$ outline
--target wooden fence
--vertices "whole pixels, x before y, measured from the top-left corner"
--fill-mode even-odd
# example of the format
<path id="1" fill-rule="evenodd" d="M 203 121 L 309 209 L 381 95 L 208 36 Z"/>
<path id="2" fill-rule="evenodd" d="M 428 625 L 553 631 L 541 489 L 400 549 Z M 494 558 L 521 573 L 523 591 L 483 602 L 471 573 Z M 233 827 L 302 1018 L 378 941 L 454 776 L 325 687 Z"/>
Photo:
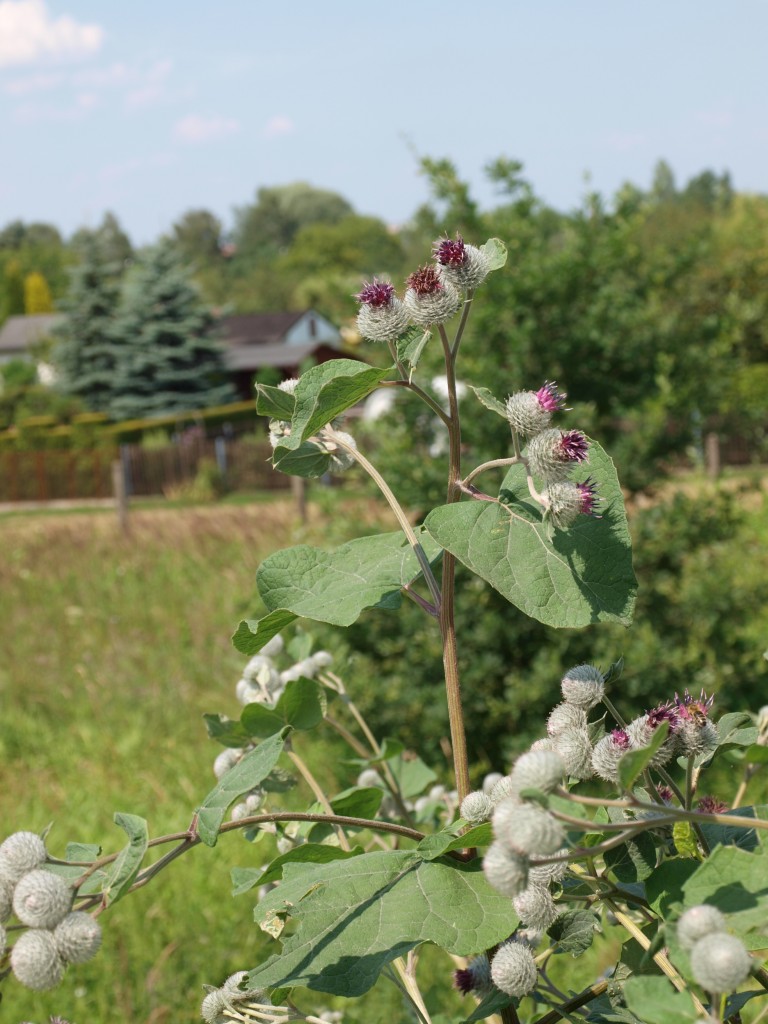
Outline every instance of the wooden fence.
<path id="1" fill-rule="evenodd" d="M 112 498 L 113 494 L 112 463 L 120 460 L 127 497 L 162 495 L 170 496 L 195 478 L 204 460 L 222 474 L 227 490 L 252 491 L 286 489 L 290 487 L 289 478 L 273 470 L 269 461 L 271 450 L 268 443 L 242 439 L 226 439 L 222 437 L 212 441 L 195 439 L 191 442 L 148 448 L 137 445 L 123 445 L 120 449 L 12 451 L 0 449 L 0 502 L 43 502 L 63 500 Z"/>

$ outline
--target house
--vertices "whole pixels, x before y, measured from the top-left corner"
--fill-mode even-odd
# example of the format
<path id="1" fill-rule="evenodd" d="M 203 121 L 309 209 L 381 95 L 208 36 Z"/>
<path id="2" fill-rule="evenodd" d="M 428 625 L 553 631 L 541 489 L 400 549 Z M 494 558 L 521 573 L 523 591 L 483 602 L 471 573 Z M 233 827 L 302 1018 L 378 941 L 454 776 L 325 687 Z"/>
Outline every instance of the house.
<path id="1" fill-rule="evenodd" d="M 50 338 L 55 327 L 64 320 L 63 314 L 38 314 L 36 315 L 17 315 L 8 317 L 0 329 L 0 364 L 15 359 L 33 359 L 35 346 L 45 339 Z"/>
<path id="2" fill-rule="evenodd" d="M 254 398 L 253 379 L 255 374 L 266 369 L 277 370 L 283 379 L 298 376 L 300 365 L 310 358 L 317 363 L 339 356 L 342 344 L 339 330 L 328 320 L 312 309 L 302 311 L 258 313 L 224 316 L 218 322 L 218 335 L 224 351 L 225 364 L 239 397 L 245 400 Z M 10 316 L 0 329 L 0 363 L 15 358 L 33 358 L 35 344 L 47 337 L 64 318 L 62 314 Z"/>
<path id="3" fill-rule="evenodd" d="M 284 379 L 297 376 L 302 363 L 309 359 L 320 363 L 339 356 L 342 344 L 339 331 L 329 320 L 310 309 L 305 311 L 243 314 L 223 317 L 219 322 L 219 336 L 223 346 L 225 362 L 237 392 L 244 399 L 253 398 L 253 379 L 255 374 L 267 368 L 279 371 Z"/>

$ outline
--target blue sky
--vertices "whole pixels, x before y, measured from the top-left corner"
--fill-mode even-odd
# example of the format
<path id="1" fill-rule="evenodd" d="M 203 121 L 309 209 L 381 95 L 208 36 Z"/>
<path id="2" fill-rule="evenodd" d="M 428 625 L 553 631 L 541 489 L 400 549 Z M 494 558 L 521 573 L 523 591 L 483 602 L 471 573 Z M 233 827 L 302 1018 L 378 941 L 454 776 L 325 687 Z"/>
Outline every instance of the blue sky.
<path id="1" fill-rule="evenodd" d="M 428 196 L 413 153 L 452 158 L 484 204 L 494 202 L 481 168 L 499 154 L 521 159 L 538 195 L 561 210 L 576 207 L 588 186 L 610 195 L 626 179 L 647 186 L 657 159 L 667 158 L 680 182 L 706 168 L 730 171 L 737 189 L 768 192 L 768 0 L 473 0 L 399 0 L 367 5 L 347 0 L 263 2 L 259 0 L 133 0 L 126 4 L 91 0 L 0 0 L 0 114 L 4 134 L 0 162 L 0 225 L 16 218 L 54 222 L 66 235 L 112 210 L 137 244 L 152 241 L 188 208 L 209 208 L 230 226 L 233 208 L 252 201 L 259 187 L 301 180 L 340 192 L 360 211 L 402 224 Z"/>

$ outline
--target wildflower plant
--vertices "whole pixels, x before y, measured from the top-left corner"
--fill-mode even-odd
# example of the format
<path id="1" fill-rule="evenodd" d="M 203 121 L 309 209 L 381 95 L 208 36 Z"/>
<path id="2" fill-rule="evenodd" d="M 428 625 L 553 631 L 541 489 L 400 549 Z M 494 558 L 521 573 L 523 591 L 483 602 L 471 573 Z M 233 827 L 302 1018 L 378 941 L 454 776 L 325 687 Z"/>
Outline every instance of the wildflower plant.
<path id="1" fill-rule="evenodd" d="M 457 236 L 436 241 L 431 262 L 409 275 L 402 300 L 391 283 L 373 279 L 359 291 L 358 329 L 391 353 L 386 369 L 345 358 L 326 362 L 278 388 L 258 385 L 257 410 L 269 419 L 274 468 L 306 478 L 357 465 L 377 484 L 398 529 L 353 540 L 332 551 L 304 544 L 268 556 L 256 576 L 266 615 L 240 623 L 232 640 L 247 661 L 234 690 L 238 716 L 206 715 L 207 732 L 223 747 L 213 760 L 212 785 L 183 832 L 150 839 L 147 822 L 132 814 L 115 815 L 128 843 L 116 854 L 72 843 L 60 858 L 51 855 L 46 837 L 19 831 L 0 844 L 0 977 L 42 991 L 100 951 L 102 914 L 129 893 L 151 882 L 181 855 L 238 831 L 250 841 L 233 876 L 234 890 L 276 951 L 254 964 L 241 949 L 237 974 L 201 990 L 199 1011 L 208 1022 L 337 1019 L 322 1001 L 362 996 L 378 983 L 394 982 L 403 997 L 403 1020 L 538 1022 L 574 1021 L 662 1024 L 730 1020 L 768 991 L 762 960 L 768 907 L 765 860 L 766 807 L 742 806 L 751 779 L 767 760 L 768 712 L 714 716 L 712 695 L 656 694 L 657 705 L 631 712 L 614 702 L 622 666 L 577 665 L 562 673 L 562 703 L 541 713 L 541 737 L 515 760 L 473 783 L 462 714 L 460 626 L 453 617 L 456 561 L 504 595 L 519 612 L 560 629 L 631 620 L 636 586 L 621 490 L 611 460 L 596 441 L 565 421 L 567 395 L 554 381 L 500 395 L 475 387 L 476 414 L 498 416 L 499 457 L 469 469 L 464 466 L 456 368 L 477 288 L 506 262 L 505 246 L 495 238 L 476 248 Z M 314 651 L 307 632 L 283 641 L 299 619 L 349 627 L 368 608 L 392 616 L 405 598 L 415 603 L 441 638 L 452 762 L 451 778 L 444 779 L 393 737 L 378 737 L 366 721 L 327 651 Z M 446 500 L 415 524 L 344 422 L 345 413 L 379 387 L 424 403 L 443 426 L 447 440 Z M 308 733 L 327 729 L 348 746 L 347 785 L 335 793 L 311 771 L 302 752 Z M 420 987 L 419 952 L 426 943 L 444 950 L 446 1003 L 436 1007 L 434 975 L 427 996 Z M 441 346 L 445 368 L 445 408 L 419 381 L 419 362 L 426 345 Z M 742 780 L 729 806 L 702 786 L 716 761 L 743 768 Z M 614 951 L 612 976 L 590 974 L 590 958 L 577 962 L 596 940 Z M 569 964 L 565 983 L 554 983 L 550 972 L 559 958 Z M 296 810 L 297 792 L 308 795 L 307 809 Z"/>

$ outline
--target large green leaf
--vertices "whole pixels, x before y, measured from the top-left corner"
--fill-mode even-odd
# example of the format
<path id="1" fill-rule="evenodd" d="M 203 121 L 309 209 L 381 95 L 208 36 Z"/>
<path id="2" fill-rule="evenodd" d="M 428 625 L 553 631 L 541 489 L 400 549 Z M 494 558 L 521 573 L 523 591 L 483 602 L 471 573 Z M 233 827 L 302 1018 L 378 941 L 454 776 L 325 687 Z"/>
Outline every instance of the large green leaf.
<path id="1" fill-rule="evenodd" d="M 693 1004 L 690 994 L 676 991 L 668 979 L 659 977 L 642 976 L 628 979 L 624 986 L 624 998 L 629 1009 L 646 1024 L 691 1024 L 699 1018 L 699 1014 Z"/>
<path id="2" fill-rule="evenodd" d="M 290 435 L 283 439 L 275 452 L 275 464 L 279 466 L 282 458 L 288 451 L 293 450 L 336 417 L 372 392 L 383 379 L 390 375 L 391 370 L 372 367 L 361 361 L 346 359 L 334 359 L 313 367 L 300 377 L 294 393 L 295 406 Z"/>
<path id="3" fill-rule="evenodd" d="M 254 915 L 260 926 L 274 935 L 278 920 L 288 914 L 295 924 L 294 932 L 284 938 L 282 952 L 249 974 L 251 982 L 259 987 L 297 985 L 345 996 L 358 996 L 372 987 L 384 965 L 423 942 L 432 942 L 457 955 L 472 955 L 502 941 L 513 931 L 517 922 L 509 900 L 496 893 L 486 882 L 480 861 L 425 861 L 414 851 L 373 852 L 344 861 L 316 866 L 283 864 L 283 883 L 258 904 Z"/>
<path id="4" fill-rule="evenodd" d="M 281 732 L 271 736 L 245 755 L 237 764 L 224 774 L 215 787 L 206 797 L 197 812 L 197 825 L 200 838 L 207 846 L 214 846 L 226 811 L 237 797 L 259 785 L 269 774 L 276 763 L 283 749 L 285 733 Z"/>
<path id="5" fill-rule="evenodd" d="M 284 421 L 291 421 L 295 408 L 295 399 L 293 393 L 278 388 L 256 383 L 256 411 L 261 415 Z"/>
<path id="6" fill-rule="evenodd" d="M 766 944 L 764 936 L 768 931 L 766 920 L 766 904 L 768 900 L 768 868 L 764 853 L 751 853 L 734 846 L 721 846 L 716 848 L 704 862 L 683 885 L 684 901 L 686 908 L 707 902 L 719 908 L 728 917 L 728 927 L 742 938 L 749 948 L 764 948 Z M 760 931 L 761 937 L 747 936 L 753 930 Z"/>
<path id="7" fill-rule="evenodd" d="M 632 567 L 631 544 L 622 497 L 612 461 L 595 441 L 590 442 L 588 472 L 602 497 L 601 518 L 582 516 L 567 530 L 551 531 L 528 492 L 523 466 L 513 466 L 504 481 L 500 494 L 503 504 L 478 499 L 439 507 L 428 515 L 423 525 L 437 542 L 529 616 L 551 626 L 576 628 L 600 621 L 618 621 L 627 625 L 631 620 L 637 585 Z M 583 468 L 573 479 L 585 477 Z"/>
<path id="8" fill-rule="evenodd" d="M 128 842 L 114 862 L 102 887 L 103 901 L 106 906 L 111 906 L 129 890 L 137 875 L 148 846 L 148 826 L 144 818 L 131 814 L 116 812 L 113 820 L 128 834 Z"/>
<path id="9" fill-rule="evenodd" d="M 233 638 L 236 648 L 244 653 L 255 653 L 277 632 L 299 616 L 341 626 L 351 625 L 367 607 L 394 610 L 401 604 L 401 589 L 420 574 L 418 560 L 401 532 L 395 532 L 356 539 L 331 552 L 304 545 L 276 552 L 261 563 L 257 575 L 257 582 L 262 598 L 271 614 L 262 619 L 242 622 Z M 441 555 L 441 549 L 421 530 L 420 539 L 428 559 L 433 562 Z"/>

